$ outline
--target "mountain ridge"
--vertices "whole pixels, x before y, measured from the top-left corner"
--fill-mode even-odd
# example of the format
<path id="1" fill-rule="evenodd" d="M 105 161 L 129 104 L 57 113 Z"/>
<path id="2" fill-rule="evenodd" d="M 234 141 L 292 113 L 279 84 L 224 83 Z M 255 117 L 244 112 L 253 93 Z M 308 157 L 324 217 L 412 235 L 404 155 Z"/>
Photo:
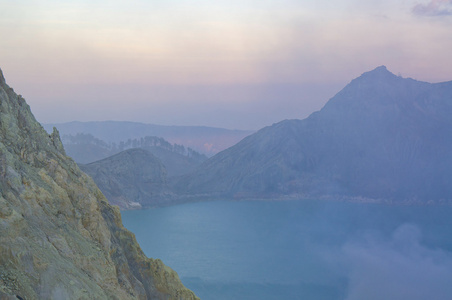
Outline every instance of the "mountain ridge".
<path id="1" fill-rule="evenodd" d="M 195 172 L 172 183 L 180 195 L 201 194 L 238 198 L 307 197 L 351 197 L 400 201 L 425 202 L 430 200 L 441 201 L 452 192 L 443 179 L 452 176 L 445 166 L 452 167 L 451 158 L 447 151 L 452 151 L 452 122 L 448 116 L 452 111 L 452 82 L 433 84 L 400 77 L 393 74 L 381 66 L 356 78 L 329 100 L 321 110 L 302 120 L 285 120 L 262 129 L 230 148 L 219 153 L 202 164 Z"/>
<path id="2" fill-rule="evenodd" d="M 254 131 L 243 130 L 233 130 L 203 126 L 175 126 L 148 124 L 135 122 L 115 121 L 81 122 L 76 121 L 66 123 L 61 123 L 43 124 L 47 131 L 51 131 L 53 127 L 58 128 L 62 135 L 74 135 L 78 133 L 90 134 L 109 143 L 117 143 L 131 139 L 139 139 L 146 136 L 155 136 L 162 137 L 170 142 L 174 144 L 180 144 L 193 149 L 199 152 L 210 156 L 234 144 Z"/>

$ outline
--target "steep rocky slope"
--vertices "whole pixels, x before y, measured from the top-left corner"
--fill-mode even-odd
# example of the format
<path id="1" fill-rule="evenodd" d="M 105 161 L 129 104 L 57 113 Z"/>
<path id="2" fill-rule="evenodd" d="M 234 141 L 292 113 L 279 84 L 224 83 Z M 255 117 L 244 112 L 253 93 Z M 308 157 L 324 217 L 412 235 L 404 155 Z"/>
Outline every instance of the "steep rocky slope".
<path id="1" fill-rule="evenodd" d="M 179 179 L 173 186 L 182 195 L 272 198 L 284 196 L 321 197 L 360 197 L 410 202 L 450 201 L 452 193 L 452 120 L 452 82 L 432 84 L 396 76 L 382 66 L 355 79 L 327 103 L 323 109 L 302 120 L 287 120 L 265 128 L 246 138 L 236 145 L 216 155 L 201 165 L 194 173 Z"/>
<path id="2" fill-rule="evenodd" d="M 66 157 L 57 130 L 49 136 L 34 118 L 23 98 L 7 86 L 0 70 L 0 299 L 196 299 L 195 295 L 181 284 L 176 273 L 159 260 L 146 258 L 133 235 L 122 226 L 119 210 L 109 205 L 90 177 L 84 174 L 71 159 Z"/>
<path id="3" fill-rule="evenodd" d="M 99 188 L 109 201 L 109 203 L 116 205 L 123 209 L 133 209 L 161 205 L 165 204 L 168 192 L 166 169 L 160 160 L 148 151 L 136 148 L 137 149 L 129 149 L 107 158 L 87 165 L 80 165 L 81 169 L 93 178 Z"/>

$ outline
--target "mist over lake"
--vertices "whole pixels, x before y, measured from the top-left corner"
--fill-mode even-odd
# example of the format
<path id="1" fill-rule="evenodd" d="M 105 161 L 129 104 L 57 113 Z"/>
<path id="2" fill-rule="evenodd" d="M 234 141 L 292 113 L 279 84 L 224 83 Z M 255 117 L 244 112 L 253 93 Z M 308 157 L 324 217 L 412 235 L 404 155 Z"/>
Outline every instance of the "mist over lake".
<path id="1" fill-rule="evenodd" d="M 436 299 L 449 299 L 452 295 L 452 242 L 450 238 L 452 223 L 450 216 L 452 208 L 448 206 L 392 206 L 371 204 L 312 201 L 248 201 L 232 202 L 224 201 L 204 202 L 140 211 L 126 211 L 122 212 L 124 225 L 136 235 L 137 239 L 147 256 L 160 258 L 177 271 L 184 284 L 203 299 Z"/>

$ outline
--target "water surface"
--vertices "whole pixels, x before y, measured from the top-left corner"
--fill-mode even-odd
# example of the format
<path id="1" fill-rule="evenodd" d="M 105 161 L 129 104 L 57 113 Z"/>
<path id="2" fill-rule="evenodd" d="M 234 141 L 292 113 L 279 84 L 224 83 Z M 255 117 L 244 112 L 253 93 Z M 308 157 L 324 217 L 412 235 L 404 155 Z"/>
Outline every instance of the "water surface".
<path id="1" fill-rule="evenodd" d="M 177 271 L 184 284 L 203 299 L 445 299 L 452 298 L 452 238 L 451 207 L 429 206 L 394 206 L 316 201 L 246 201 L 240 202 L 212 201 L 139 211 L 126 211 L 122 213 L 125 226 L 136 234 L 137 239 L 147 256 L 160 259 Z"/>

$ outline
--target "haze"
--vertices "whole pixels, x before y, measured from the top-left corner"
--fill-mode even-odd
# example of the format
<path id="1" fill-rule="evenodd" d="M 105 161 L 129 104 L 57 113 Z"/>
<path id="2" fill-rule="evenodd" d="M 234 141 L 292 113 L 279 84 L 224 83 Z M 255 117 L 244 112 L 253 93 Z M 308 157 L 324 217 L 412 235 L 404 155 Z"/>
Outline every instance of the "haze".
<path id="1" fill-rule="evenodd" d="M 303 118 L 319 108 L 352 79 L 384 63 L 390 70 L 403 76 L 431 82 L 452 80 L 451 48 L 452 0 L 362 1 L 352 0 L 332 2 L 324 0 L 310 1 L 281 0 L 255 1 L 139 1 L 47 1 L 0 1 L 0 63 L 9 83 L 26 98 L 38 120 L 43 123 L 77 121 L 124 120 L 169 125 L 199 125 L 243 129 L 256 129 L 287 118 Z"/>

